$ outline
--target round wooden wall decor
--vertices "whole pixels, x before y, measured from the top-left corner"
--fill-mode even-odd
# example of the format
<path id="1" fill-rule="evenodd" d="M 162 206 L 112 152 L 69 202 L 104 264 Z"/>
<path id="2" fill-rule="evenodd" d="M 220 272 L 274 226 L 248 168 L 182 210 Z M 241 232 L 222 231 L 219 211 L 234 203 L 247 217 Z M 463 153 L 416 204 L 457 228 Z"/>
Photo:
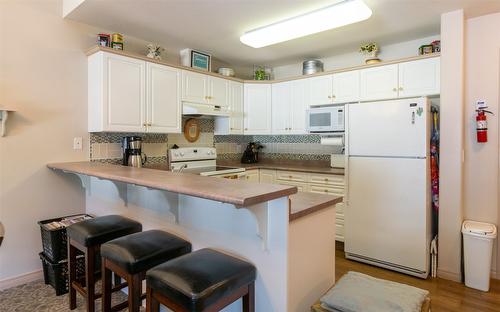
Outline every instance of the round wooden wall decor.
<path id="1" fill-rule="evenodd" d="M 189 118 L 186 122 L 184 126 L 184 136 L 188 142 L 193 142 L 197 141 L 200 135 L 200 127 L 197 119 L 193 118 Z"/>

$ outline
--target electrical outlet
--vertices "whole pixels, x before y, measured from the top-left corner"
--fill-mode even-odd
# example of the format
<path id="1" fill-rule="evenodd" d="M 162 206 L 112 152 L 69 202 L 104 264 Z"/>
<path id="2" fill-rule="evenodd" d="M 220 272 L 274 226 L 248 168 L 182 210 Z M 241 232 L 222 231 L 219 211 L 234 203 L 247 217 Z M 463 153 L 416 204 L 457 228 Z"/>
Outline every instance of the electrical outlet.
<path id="1" fill-rule="evenodd" d="M 82 137 L 75 137 L 73 143 L 73 149 L 76 150 L 82 150 Z"/>

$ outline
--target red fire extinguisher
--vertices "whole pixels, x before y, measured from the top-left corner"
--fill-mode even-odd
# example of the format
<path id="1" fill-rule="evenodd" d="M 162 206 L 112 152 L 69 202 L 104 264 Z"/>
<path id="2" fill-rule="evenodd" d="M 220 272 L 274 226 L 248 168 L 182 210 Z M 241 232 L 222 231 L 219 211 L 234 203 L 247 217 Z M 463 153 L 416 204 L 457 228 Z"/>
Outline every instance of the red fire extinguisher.
<path id="1" fill-rule="evenodd" d="M 489 111 L 482 109 L 478 109 L 477 112 L 476 120 L 477 140 L 478 143 L 486 143 L 487 141 L 487 120 L 486 113 L 493 114 L 491 111 Z"/>

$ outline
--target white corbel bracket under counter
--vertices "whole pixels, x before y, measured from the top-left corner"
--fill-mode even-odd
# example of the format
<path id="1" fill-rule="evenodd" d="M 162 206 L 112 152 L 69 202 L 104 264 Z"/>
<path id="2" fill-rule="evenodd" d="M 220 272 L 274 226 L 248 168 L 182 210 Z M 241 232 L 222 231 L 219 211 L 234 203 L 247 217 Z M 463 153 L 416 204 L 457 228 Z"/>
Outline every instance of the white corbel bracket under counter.
<path id="1" fill-rule="evenodd" d="M 250 261 L 257 267 L 258 273 L 256 284 L 256 311 L 306 311 L 334 282 L 335 204 L 342 201 L 342 197 L 314 194 L 297 193 L 297 187 L 269 184 L 261 184 L 150 169 L 129 167 L 95 162 L 73 162 L 67 163 L 48 164 L 49 168 L 59 172 L 63 178 L 68 174 L 78 176 L 86 195 L 86 212 L 98 216 L 113 214 L 120 214 L 141 222 L 144 229 L 162 229 L 191 241 L 194 250 L 207 247 L 223 251 Z M 236 302 L 222 311 L 241 311 L 241 302 Z M 308 286 L 304 287 L 302 281 L 308 281 Z"/>

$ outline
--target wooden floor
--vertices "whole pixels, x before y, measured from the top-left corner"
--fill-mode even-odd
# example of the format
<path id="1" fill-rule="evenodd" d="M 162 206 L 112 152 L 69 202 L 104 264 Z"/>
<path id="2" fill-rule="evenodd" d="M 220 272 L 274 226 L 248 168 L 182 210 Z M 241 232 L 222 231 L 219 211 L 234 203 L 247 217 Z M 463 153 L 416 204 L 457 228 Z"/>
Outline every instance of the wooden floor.
<path id="1" fill-rule="evenodd" d="M 500 280 L 492 280 L 490 287 L 490 291 L 487 293 L 465 287 L 465 285 L 458 283 L 438 278 L 424 280 L 406 275 L 361 263 L 345 259 L 342 245 L 338 245 L 336 252 L 336 281 L 348 271 L 355 271 L 370 275 L 375 277 L 402 283 L 429 290 L 431 299 L 431 308 L 432 312 L 450 311 L 477 312 L 487 312 L 500 311 Z"/>

